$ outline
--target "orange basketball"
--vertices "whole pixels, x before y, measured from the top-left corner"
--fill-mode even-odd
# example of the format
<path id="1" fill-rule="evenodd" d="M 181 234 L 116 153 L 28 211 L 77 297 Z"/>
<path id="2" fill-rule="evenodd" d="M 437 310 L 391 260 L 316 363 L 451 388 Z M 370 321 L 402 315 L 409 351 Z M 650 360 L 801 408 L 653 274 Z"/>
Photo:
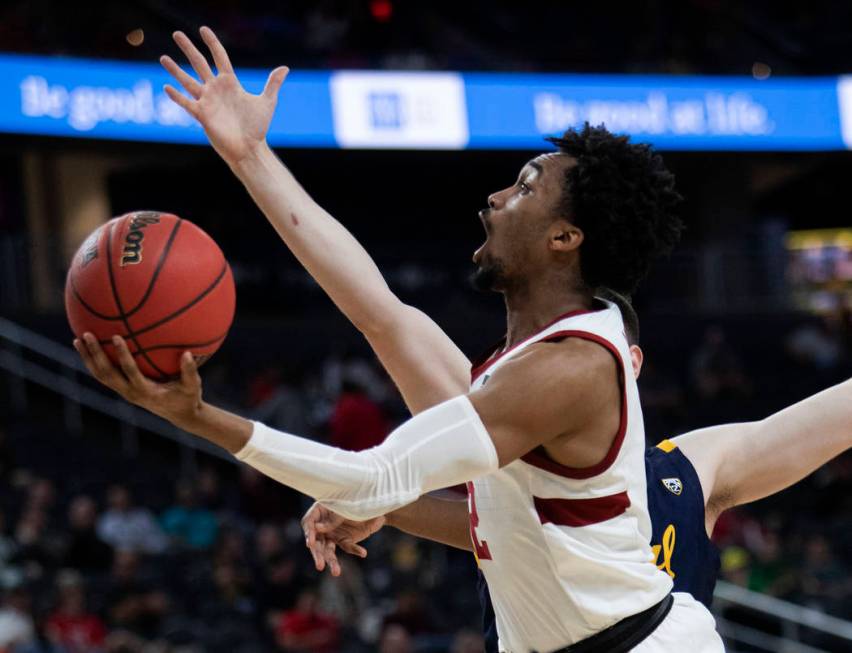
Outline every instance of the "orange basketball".
<path id="1" fill-rule="evenodd" d="M 71 329 L 78 338 L 88 331 L 96 336 L 112 360 L 116 360 L 111 338 L 115 333 L 124 337 L 142 373 L 156 380 L 164 380 L 179 375 L 181 354 L 188 349 L 201 364 L 219 348 L 232 324 L 235 308 L 235 290 L 231 270 L 218 245 L 196 225 L 171 214 L 140 210 L 118 217 L 97 228 L 83 243 L 73 258 L 66 280 L 65 305 Z"/>

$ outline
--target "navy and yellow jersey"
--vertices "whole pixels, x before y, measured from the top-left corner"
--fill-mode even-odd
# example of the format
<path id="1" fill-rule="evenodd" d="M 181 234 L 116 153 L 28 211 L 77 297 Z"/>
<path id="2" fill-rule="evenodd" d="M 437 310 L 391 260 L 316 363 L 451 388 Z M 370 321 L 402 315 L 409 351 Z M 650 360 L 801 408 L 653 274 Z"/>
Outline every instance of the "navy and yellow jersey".
<path id="1" fill-rule="evenodd" d="M 647 448 L 645 457 L 649 511 L 652 524 L 652 536 L 651 543 L 658 567 L 671 576 L 674 586 L 672 591 L 687 592 L 709 607 L 712 601 L 712 597 L 720 565 L 719 552 L 707 536 L 705 522 L 704 497 L 698 476 L 692 464 L 673 442 L 665 440 L 655 447 Z"/>
<path id="2" fill-rule="evenodd" d="M 651 544 L 658 568 L 672 577 L 675 592 L 686 592 L 709 607 L 720 565 L 719 553 L 706 534 L 703 491 L 694 467 L 672 441 L 665 440 L 656 446 L 646 449 L 645 457 L 649 513 L 652 524 Z M 486 582 L 482 573 L 478 572 L 477 586 L 483 610 L 483 629 L 486 653 L 498 653 L 498 643 L 495 618 Z"/>

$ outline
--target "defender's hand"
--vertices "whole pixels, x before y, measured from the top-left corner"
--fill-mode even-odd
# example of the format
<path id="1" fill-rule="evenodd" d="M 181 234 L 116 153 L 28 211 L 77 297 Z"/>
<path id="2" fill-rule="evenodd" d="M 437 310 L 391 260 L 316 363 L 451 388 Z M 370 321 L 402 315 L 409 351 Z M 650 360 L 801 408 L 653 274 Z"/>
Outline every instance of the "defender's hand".
<path id="1" fill-rule="evenodd" d="M 341 570 L 336 551 L 337 546 L 347 553 L 363 558 L 367 557 L 367 550 L 358 543 L 380 530 L 385 524 L 385 517 L 381 516 L 361 522 L 347 519 L 316 502 L 302 518 L 302 527 L 306 537 L 306 546 L 311 552 L 317 570 L 321 572 L 328 566 L 333 576 L 340 576 Z"/>
<path id="2" fill-rule="evenodd" d="M 140 406 L 183 428 L 190 423 L 202 406 L 202 385 L 196 364 L 190 352 L 184 352 L 181 358 L 181 374 L 179 380 L 165 383 L 158 383 L 147 378 L 140 371 L 124 339 L 119 336 L 113 336 L 113 341 L 119 360 L 120 368 L 115 368 L 92 333 L 85 333 L 82 339 L 74 339 L 74 346 L 82 358 L 87 368 L 95 378 L 130 402 Z"/>
<path id="3" fill-rule="evenodd" d="M 227 53 L 213 31 L 206 27 L 201 27 L 200 33 L 211 54 L 217 70 L 215 75 L 204 55 L 183 32 L 177 31 L 172 36 L 189 61 L 201 81 L 197 80 L 180 68 L 170 56 L 163 55 L 159 61 L 193 99 L 189 99 L 169 84 L 164 87 L 169 97 L 200 122 L 213 147 L 229 165 L 234 166 L 251 154 L 257 146 L 263 144 L 276 106 L 279 90 L 289 71 L 288 67 L 277 67 L 270 73 L 263 91 L 260 95 L 253 95 L 244 90 L 235 74 Z"/>

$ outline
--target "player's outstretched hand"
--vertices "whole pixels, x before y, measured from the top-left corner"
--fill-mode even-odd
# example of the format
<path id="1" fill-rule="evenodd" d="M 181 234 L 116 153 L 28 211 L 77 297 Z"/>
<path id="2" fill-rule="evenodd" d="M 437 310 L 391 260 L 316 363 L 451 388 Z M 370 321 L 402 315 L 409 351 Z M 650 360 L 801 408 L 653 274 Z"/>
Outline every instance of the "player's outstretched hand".
<path id="1" fill-rule="evenodd" d="M 160 62 L 189 95 L 189 99 L 170 84 L 164 87 L 169 97 L 200 122 L 213 147 L 229 165 L 234 166 L 253 153 L 256 147 L 263 144 L 277 103 L 279 90 L 289 71 L 288 67 L 278 67 L 271 72 L 262 93 L 256 96 L 245 91 L 236 76 L 226 50 L 212 30 L 201 26 L 200 35 L 210 51 L 216 70 L 215 74 L 207 59 L 182 31 L 173 33 L 174 40 L 189 61 L 198 79 L 187 73 L 168 55 L 161 56 Z"/>
<path id="2" fill-rule="evenodd" d="M 91 374 L 102 383 L 116 392 L 128 401 L 144 408 L 179 426 L 189 423 L 202 405 L 202 385 L 196 364 L 190 352 L 184 352 L 181 358 L 181 374 L 178 380 L 160 384 L 145 377 L 139 369 L 124 339 L 117 335 L 112 338 L 118 356 L 120 367 L 114 366 L 93 334 L 85 333 L 82 339 L 74 339 L 74 345 Z"/>
<path id="3" fill-rule="evenodd" d="M 363 558 L 367 556 L 367 550 L 358 543 L 381 529 L 385 523 L 385 518 L 380 516 L 366 521 L 356 521 L 347 519 L 316 502 L 304 516 L 301 523 L 305 535 L 307 548 L 311 551 L 317 570 L 321 572 L 328 566 L 333 576 L 341 576 L 341 569 L 336 553 L 337 546 L 346 553 Z"/>

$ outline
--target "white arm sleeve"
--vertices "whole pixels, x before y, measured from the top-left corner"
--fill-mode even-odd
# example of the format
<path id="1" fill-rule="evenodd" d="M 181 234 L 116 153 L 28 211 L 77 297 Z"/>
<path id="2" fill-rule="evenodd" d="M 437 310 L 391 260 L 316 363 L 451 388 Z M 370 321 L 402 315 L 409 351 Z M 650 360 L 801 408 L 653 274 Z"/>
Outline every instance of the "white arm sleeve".
<path id="1" fill-rule="evenodd" d="M 350 452 L 269 428 L 255 421 L 253 434 L 245 447 L 236 453 L 236 457 L 264 474 L 309 496 L 348 519 L 363 520 L 379 516 L 412 502 L 425 493 L 471 480 L 498 468 L 498 457 L 492 441 L 473 405 L 466 396 L 460 396 L 428 409 L 412 418 L 393 431 L 381 445 L 361 452 Z"/>

